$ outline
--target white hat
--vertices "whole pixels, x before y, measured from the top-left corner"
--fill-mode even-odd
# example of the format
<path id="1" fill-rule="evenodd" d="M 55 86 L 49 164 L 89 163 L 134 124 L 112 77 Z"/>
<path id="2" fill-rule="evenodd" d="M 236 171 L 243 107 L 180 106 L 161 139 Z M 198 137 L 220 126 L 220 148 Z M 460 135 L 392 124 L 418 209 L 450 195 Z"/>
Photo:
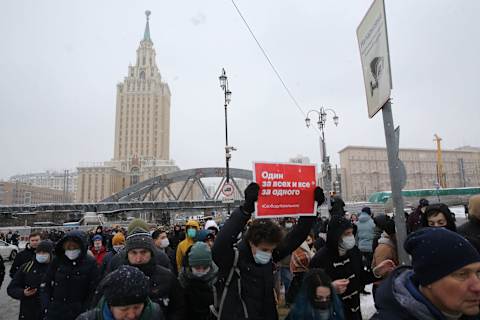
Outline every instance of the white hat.
<path id="1" fill-rule="evenodd" d="M 217 224 L 214 220 L 207 220 L 205 224 L 205 228 L 206 230 L 212 227 L 216 228 L 218 232 L 219 228 Z"/>

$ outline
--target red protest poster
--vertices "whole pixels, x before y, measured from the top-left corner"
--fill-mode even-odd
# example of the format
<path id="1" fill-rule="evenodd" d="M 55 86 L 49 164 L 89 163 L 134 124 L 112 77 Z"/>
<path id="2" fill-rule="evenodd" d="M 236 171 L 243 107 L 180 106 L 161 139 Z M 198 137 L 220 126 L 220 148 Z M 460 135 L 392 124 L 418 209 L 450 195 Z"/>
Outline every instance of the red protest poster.
<path id="1" fill-rule="evenodd" d="M 314 201 L 314 190 L 316 186 L 317 176 L 316 165 L 310 164 L 272 163 L 255 162 L 253 167 L 255 181 L 260 187 L 259 197 L 256 206 L 256 218 L 290 217 L 310 215 L 316 215 L 317 205 Z"/>

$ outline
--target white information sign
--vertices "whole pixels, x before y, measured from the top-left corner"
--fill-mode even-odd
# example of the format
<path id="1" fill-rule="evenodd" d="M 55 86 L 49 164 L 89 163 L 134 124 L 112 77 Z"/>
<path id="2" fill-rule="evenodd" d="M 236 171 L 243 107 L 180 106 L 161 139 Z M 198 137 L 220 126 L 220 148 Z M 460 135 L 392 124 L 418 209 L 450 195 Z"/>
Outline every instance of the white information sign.
<path id="1" fill-rule="evenodd" d="M 357 35 L 363 71 L 364 81 L 366 92 L 369 118 L 372 118 L 382 107 L 389 100 L 392 86 L 390 62 L 387 31 L 385 11 L 384 0 L 375 0 L 360 24 L 357 29 Z"/>

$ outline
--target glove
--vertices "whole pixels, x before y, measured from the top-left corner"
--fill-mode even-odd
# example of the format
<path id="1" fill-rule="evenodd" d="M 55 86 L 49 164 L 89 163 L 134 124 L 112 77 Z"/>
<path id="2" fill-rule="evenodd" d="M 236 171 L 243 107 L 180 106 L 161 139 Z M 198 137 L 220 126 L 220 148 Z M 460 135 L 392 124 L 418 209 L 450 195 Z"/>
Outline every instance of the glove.
<path id="1" fill-rule="evenodd" d="M 251 182 L 247 187 L 244 192 L 245 199 L 244 203 L 242 207 L 245 212 L 249 214 L 252 214 L 255 210 L 255 203 L 258 199 L 258 196 L 260 188 L 258 184 L 254 182 Z"/>
<path id="2" fill-rule="evenodd" d="M 317 203 L 318 206 L 320 206 L 324 203 L 326 198 L 325 199 L 324 191 L 322 188 L 317 186 L 314 191 L 314 199 Z"/>

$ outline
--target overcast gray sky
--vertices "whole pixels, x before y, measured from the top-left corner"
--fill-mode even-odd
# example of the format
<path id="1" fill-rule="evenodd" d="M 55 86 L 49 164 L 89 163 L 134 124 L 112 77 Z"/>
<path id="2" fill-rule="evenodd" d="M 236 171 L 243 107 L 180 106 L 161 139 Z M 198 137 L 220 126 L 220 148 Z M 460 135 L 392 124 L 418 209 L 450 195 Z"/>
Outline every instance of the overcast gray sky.
<path id="1" fill-rule="evenodd" d="M 222 67 L 226 68 L 233 94 L 229 112 L 229 133 L 231 144 L 238 148 L 232 159 L 232 167 L 251 168 L 252 160 L 285 161 L 298 154 L 306 155 L 313 161 L 319 161 L 318 135 L 315 130 L 305 128 L 303 115 L 296 108 L 276 78 L 229 0 L 133 1 L 3 0 L 0 5 L 0 179 L 14 174 L 75 167 L 83 161 L 106 161 L 113 157 L 116 84 L 126 76 L 128 64 L 135 61 L 135 52 L 143 35 L 146 9 L 151 10 L 151 34 L 157 53 L 157 63 L 172 92 L 171 117 L 171 156 L 182 169 L 224 165 L 224 148 L 223 96 L 218 84 L 218 76 Z M 479 108 L 480 48 L 478 40 L 480 0 L 386 1 L 393 78 L 394 118 L 401 127 L 401 147 L 434 148 L 433 133 L 439 133 L 446 148 L 480 144 Z M 244 15 L 303 109 L 307 111 L 313 107 L 332 106 L 340 117 L 340 126 L 334 127 L 330 117 L 326 132 L 328 152 L 338 161 L 337 151 L 348 145 L 385 146 L 381 114 L 369 121 L 355 30 L 372 0 L 341 1 L 287 0 L 235 0 Z"/>

